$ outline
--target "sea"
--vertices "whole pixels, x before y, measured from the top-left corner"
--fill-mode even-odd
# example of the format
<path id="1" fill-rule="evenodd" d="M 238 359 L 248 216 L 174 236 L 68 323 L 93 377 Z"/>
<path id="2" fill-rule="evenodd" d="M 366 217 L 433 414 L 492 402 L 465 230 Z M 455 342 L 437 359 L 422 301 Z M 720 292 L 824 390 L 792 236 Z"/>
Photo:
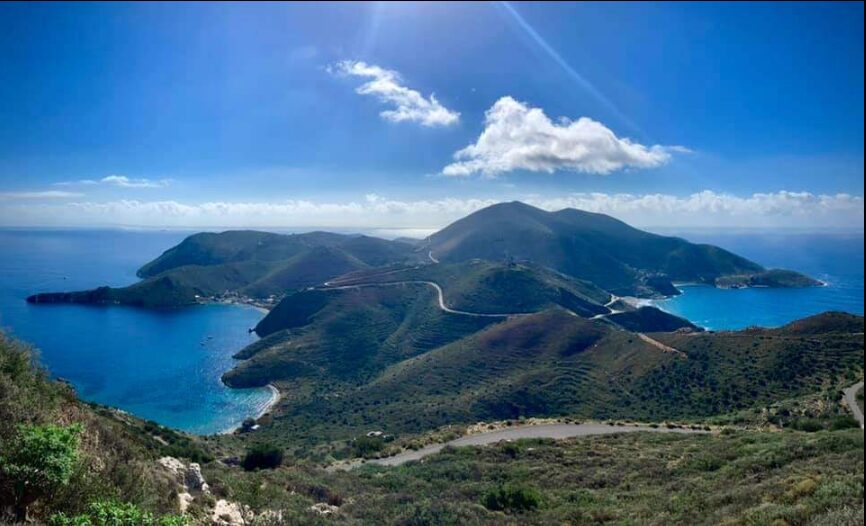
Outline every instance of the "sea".
<path id="1" fill-rule="evenodd" d="M 219 378 L 236 363 L 232 355 L 257 338 L 248 332 L 265 314 L 253 308 L 233 305 L 210 305 L 156 310 L 122 306 L 36 305 L 25 303 L 26 296 L 37 292 L 81 290 L 103 285 L 122 286 L 136 282 L 135 270 L 185 238 L 190 232 L 99 230 L 0 230 L 0 327 L 39 350 L 41 362 L 53 376 L 70 381 L 83 399 L 114 407 L 173 428 L 199 434 L 212 434 L 230 430 L 248 417 L 257 416 L 272 398 L 270 389 L 230 389 Z"/>
<path id="2" fill-rule="evenodd" d="M 813 232 L 734 230 L 689 230 L 685 231 L 661 231 L 667 235 L 677 235 L 693 242 L 717 245 L 769 268 L 783 268 L 800 272 L 826 283 L 823 287 L 788 289 L 753 288 L 745 289 L 718 289 L 710 286 L 678 285 L 681 295 L 653 302 L 659 308 L 683 317 L 708 330 L 734 330 L 752 326 L 777 327 L 798 319 L 827 311 L 841 311 L 863 315 L 864 309 L 864 237 L 862 232 Z"/>
<path id="3" fill-rule="evenodd" d="M 32 305 L 25 302 L 26 296 L 40 292 L 82 290 L 104 285 L 121 286 L 136 282 L 135 270 L 184 238 L 192 232 L 141 230 L 0 229 L 0 328 L 37 348 L 41 362 L 53 376 L 70 381 L 83 399 L 111 406 L 170 427 L 198 434 L 214 434 L 234 428 L 247 417 L 259 414 L 272 398 L 269 389 L 228 389 L 219 378 L 237 362 L 231 356 L 257 338 L 248 332 L 264 315 L 254 308 L 232 305 L 209 305 L 157 310 L 118 306 Z M 712 330 L 737 329 L 755 325 L 774 327 L 830 309 L 863 314 L 864 298 L 864 237 L 858 232 L 728 231 L 700 230 L 696 231 L 659 231 L 695 242 L 715 244 L 770 267 L 781 267 L 799 271 L 826 282 L 824 287 L 801 289 L 748 289 L 724 290 L 701 286 L 681 286 L 682 295 L 654 302 L 659 307 Z"/>

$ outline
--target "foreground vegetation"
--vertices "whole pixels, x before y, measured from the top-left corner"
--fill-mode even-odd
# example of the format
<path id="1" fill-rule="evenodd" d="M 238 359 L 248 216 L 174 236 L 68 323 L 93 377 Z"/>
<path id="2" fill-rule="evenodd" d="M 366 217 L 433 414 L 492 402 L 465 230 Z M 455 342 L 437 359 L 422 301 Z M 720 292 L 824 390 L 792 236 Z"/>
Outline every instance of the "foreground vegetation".
<path id="1" fill-rule="evenodd" d="M 526 440 L 479 448 L 448 449 L 421 462 L 394 468 L 368 466 L 351 473 L 325 473 L 310 468 L 292 467 L 247 474 L 213 464 L 205 474 L 224 493 L 255 508 L 282 508 L 285 524 L 389 524 L 414 525 L 503 524 L 721 524 L 855 525 L 863 523 L 863 434 L 858 430 L 843 431 L 758 433 L 737 432 L 706 436 L 690 435 L 632 434 L 572 439 L 566 441 Z M 334 518 L 326 521 L 309 513 L 309 506 L 320 501 L 337 507 Z"/>
<path id="2" fill-rule="evenodd" d="M 217 499 L 234 503 L 244 512 L 247 526 L 346 524 L 448 525 L 471 524 L 720 524 L 854 525 L 863 523 L 863 432 L 834 424 L 842 414 L 835 411 L 805 413 L 832 390 L 783 403 L 790 414 L 818 421 L 820 426 L 787 426 L 801 430 L 769 432 L 727 430 L 709 435 L 667 435 L 644 433 L 578 438 L 564 441 L 528 440 L 477 448 L 445 449 L 442 453 L 394 469 L 370 465 L 348 472 L 323 470 L 319 459 L 308 459 L 268 442 L 268 433 L 217 437 L 203 441 L 112 410 L 79 402 L 68 385 L 52 381 L 35 365 L 30 348 L 0 336 L 0 419 L 13 425 L 0 426 L 0 512 L 17 511 L 18 517 L 54 526 L 171 526 L 216 524 L 208 511 Z M 178 482 L 156 460 L 165 454 L 201 463 L 210 491 L 197 497 L 184 515 L 178 512 Z M 347 441 L 351 455 L 375 454 L 387 437 L 374 436 Z M 238 462 L 230 462 L 226 455 L 240 455 Z M 727 423 L 746 418 L 733 414 Z"/>

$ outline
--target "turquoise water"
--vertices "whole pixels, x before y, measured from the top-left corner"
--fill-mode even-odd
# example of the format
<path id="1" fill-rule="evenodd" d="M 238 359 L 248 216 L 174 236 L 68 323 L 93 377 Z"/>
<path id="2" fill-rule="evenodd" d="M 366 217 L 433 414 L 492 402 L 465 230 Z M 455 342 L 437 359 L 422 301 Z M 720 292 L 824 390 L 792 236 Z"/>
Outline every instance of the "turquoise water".
<path id="1" fill-rule="evenodd" d="M 733 233 L 687 232 L 680 235 L 692 241 L 716 244 L 758 262 L 767 267 L 781 267 L 799 271 L 828 283 L 825 287 L 795 289 L 718 289 L 706 286 L 681 286 L 682 295 L 654 303 L 659 307 L 688 319 L 698 325 L 712 330 L 738 329 L 754 325 L 776 327 L 797 319 L 829 310 L 837 310 L 860 314 L 864 313 L 864 239 L 862 234 L 821 233 L 817 234 L 737 232 Z"/>
<path id="2" fill-rule="evenodd" d="M 259 311 L 242 306 L 213 305 L 161 310 L 149 310 L 119 306 L 29 305 L 24 300 L 32 292 L 84 289 L 106 284 L 123 285 L 136 281 L 135 269 L 182 239 L 188 233 L 162 232 L 0 230 L 0 326 L 39 348 L 42 361 L 53 375 L 69 380 L 84 399 L 116 407 L 172 427 L 196 433 L 207 434 L 223 431 L 258 413 L 271 398 L 268 389 L 230 389 L 222 384 L 219 377 L 235 363 L 231 355 L 256 339 L 246 332 L 263 316 Z"/>

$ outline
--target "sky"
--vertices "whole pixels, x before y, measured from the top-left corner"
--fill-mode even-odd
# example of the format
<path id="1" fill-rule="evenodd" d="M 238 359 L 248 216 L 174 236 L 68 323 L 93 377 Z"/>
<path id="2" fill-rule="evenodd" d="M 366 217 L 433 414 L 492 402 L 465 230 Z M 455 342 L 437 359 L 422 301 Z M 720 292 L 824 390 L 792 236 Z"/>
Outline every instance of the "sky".
<path id="1" fill-rule="evenodd" d="M 0 226 L 305 227 L 404 229 L 423 234 L 494 202 L 520 200 L 550 210 L 573 207 L 610 214 L 639 226 L 863 228 L 864 60 L 863 3 L 437 3 L 370 2 L 366 3 L 0 4 Z"/>

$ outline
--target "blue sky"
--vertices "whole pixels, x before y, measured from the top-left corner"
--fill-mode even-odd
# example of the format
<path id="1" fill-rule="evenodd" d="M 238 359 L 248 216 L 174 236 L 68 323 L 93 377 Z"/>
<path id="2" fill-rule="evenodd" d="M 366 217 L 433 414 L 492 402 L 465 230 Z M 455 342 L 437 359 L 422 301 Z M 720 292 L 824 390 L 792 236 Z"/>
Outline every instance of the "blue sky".
<path id="1" fill-rule="evenodd" d="M 517 198 L 548 208 L 579 206 L 612 214 L 642 225 L 674 225 L 685 221 L 708 226 L 858 226 L 863 222 L 863 3 L 785 4 L 399 3 L 346 4 L 2 4 L 0 14 L 0 224 L 203 226 L 342 226 L 434 228 L 489 202 Z"/>

